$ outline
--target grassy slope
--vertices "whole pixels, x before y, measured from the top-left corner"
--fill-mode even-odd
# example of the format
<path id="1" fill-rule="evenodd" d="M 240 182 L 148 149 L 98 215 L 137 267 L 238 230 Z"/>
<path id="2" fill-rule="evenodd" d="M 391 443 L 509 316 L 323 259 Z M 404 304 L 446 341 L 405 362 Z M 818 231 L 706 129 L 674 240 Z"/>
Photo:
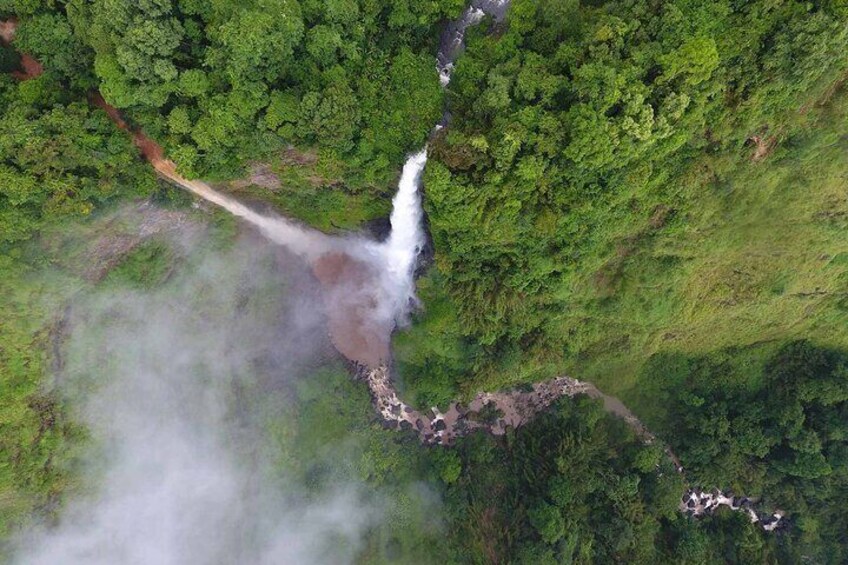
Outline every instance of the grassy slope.
<path id="1" fill-rule="evenodd" d="M 790 140 L 765 162 L 751 163 L 728 157 L 706 157 L 692 166 L 689 182 L 680 186 L 680 210 L 664 227 L 652 233 L 648 229 L 620 261 L 615 297 L 599 296 L 596 273 L 587 273 L 576 293 L 580 307 L 563 316 L 563 331 L 584 317 L 591 317 L 593 330 L 579 346 L 579 355 L 568 366 L 616 393 L 632 386 L 634 370 L 656 351 L 702 352 L 766 341 L 806 337 L 824 345 L 848 347 L 848 202 L 846 195 L 848 140 L 840 133 L 848 113 L 848 97 L 843 95 L 822 119 L 821 127 Z"/>
<path id="2" fill-rule="evenodd" d="M 546 346 L 514 357 L 495 370 L 486 369 L 484 361 L 471 359 L 476 352 L 463 342 L 453 306 L 440 287 L 439 273 L 434 270 L 418 285 L 427 309 L 414 328 L 396 336 L 396 351 L 409 394 L 427 402 L 443 401 L 459 388 L 466 394 L 570 372 L 628 400 L 646 359 L 657 352 L 705 353 L 723 348 L 806 337 L 822 345 L 848 347 L 848 201 L 846 195 L 848 144 L 843 128 L 848 115 L 848 95 L 843 88 L 824 105 L 815 105 L 797 120 L 803 124 L 766 159 L 752 163 L 752 147 L 732 153 L 704 153 L 676 177 L 657 170 L 647 181 L 638 181 L 612 205 L 578 212 L 598 229 L 596 251 L 586 255 L 573 267 L 575 276 L 553 291 L 569 305 L 549 327 Z M 426 367 L 412 375 L 409 367 Z"/>

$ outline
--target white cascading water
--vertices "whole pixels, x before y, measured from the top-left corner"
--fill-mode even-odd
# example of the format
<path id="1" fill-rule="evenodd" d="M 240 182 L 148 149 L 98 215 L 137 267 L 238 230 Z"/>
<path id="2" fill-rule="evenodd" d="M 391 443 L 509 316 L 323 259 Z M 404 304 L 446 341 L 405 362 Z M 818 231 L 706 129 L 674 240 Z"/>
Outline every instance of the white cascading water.
<path id="1" fill-rule="evenodd" d="M 427 161 L 427 146 L 410 156 L 404 166 L 398 189 L 393 201 L 390 236 L 380 249 L 384 261 L 387 276 L 384 282 L 384 287 L 390 297 L 393 317 L 397 324 L 405 326 L 411 308 L 417 305 L 415 291 L 414 274 L 418 256 L 425 243 L 423 224 L 423 212 L 420 190 L 422 174 Z M 464 40 L 467 29 L 480 23 L 488 13 L 497 20 L 502 19 L 510 0 L 478 0 L 467 7 L 461 16 L 446 28 L 437 57 L 436 67 L 442 87 L 446 87 L 450 82 L 455 60 L 464 47 Z"/>
<path id="2" fill-rule="evenodd" d="M 414 273 L 418 256 L 424 245 L 423 214 L 420 190 L 421 179 L 427 160 L 427 147 L 410 156 L 404 165 L 397 192 L 394 198 L 390 220 L 391 230 L 389 238 L 382 244 L 381 249 L 386 271 L 386 281 L 392 294 L 392 308 L 396 323 L 402 324 L 406 323 L 409 310 L 416 302 L 415 294 Z"/>
<path id="3" fill-rule="evenodd" d="M 443 37 L 440 51 L 437 57 L 437 69 L 442 87 L 447 87 L 450 81 L 455 59 L 458 53 L 462 49 L 465 35 L 468 28 L 481 22 L 487 13 L 483 9 L 473 6 L 469 6 L 459 19 L 449 25 Z"/>

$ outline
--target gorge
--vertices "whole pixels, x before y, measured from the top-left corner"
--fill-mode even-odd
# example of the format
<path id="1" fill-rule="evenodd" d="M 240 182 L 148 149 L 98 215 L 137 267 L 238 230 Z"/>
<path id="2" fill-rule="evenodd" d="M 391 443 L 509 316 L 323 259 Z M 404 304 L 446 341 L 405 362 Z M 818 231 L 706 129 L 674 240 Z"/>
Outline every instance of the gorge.
<path id="1" fill-rule="evenodd" d="M 420 178 L 427 159 L 426 148 L 410 156 L 405 164 L 393 205 L 391 221 L 392 229 L 388 241 L 378 243 L 358 235 L 330 236 L 286 219 L 259 214 L 238 201 L 216 191 L 206 183 L 183 178 L 152 141 L 136 130 L 134 139 L 160 175 L 175 184 L 249 222 L 270 240 L 286 247 L 307 262 L 322 288 L 328 318 L 329 334 L 336 349 L 354 365 L 357 375 L 368 385 L 376 409 L 387 425 L 414 430 L 425 444 L 448 445 L 456 438 L 479 428 L 498 436 L 530 420 L 560 397 L 583 394 L 602 399 L 607 410 L 625 420 L 644 442 L 655 440 L 649 431 L 616 399 L 605 396 L 592 384 L 565 377 L 533 385 L 532 390 L 478 394 L 467 406 L 454 403 L 443 413 L 436 408 L 420 412 L 402 401 L 392 379 L 390 337 L 396 326 L 405 324 L 416 303 L 413 275 L 419 250 L 424 240 L 421 205 Z M 470 26 L 479 23 L 486 13 L 497 19 L 502 18 L 508 2 L 474 2 L 457 21 L 447 26 L 436 66 L 443 85 L 447 85 L 457 54 L 461 51 L 464 32 Z M 749 507 L 722 493 L 707 495 L 693 489 L 683 497 L 680 510 L 697 515 L 710 512 L 721 506 L 743 511 L 755 522 L 761 521 L 769 531 L 784 522 L 778 513 L 764 521 Z M 119 124 L 123 121 L 115 110 L 109 113 Z M 440 125 L 446 124 L 450 115 L 446 113 Z M 680 466 L 673 454 L 668 452 L 680 470 Z"/>
<path id="2" fill-rule="evenodd" d="M 409 156 L 404 166 L 392 204 L 390 235 L 385 242 L 376 242 L 359 235 L 330 236 L 282 217 L 259 214 L 201 181 L 185 179 L 177 173 L 174 163 L 164 158 L 162 150 L 139 130 L 132 132 L 136 143 L 159 174 L 174 184 L 226 210 L 256 227 L 266 237 L 300 256 L 308 263 L 322 287 L 330 337 L 334 346 L 352 365 L 357 379 L 367 383 L 375 409 L 387 426 L 414 431 L 425 445 L 450 445 L 454 439 L 479 429 L 495 435 L 501 435 L 528 422 L 560 398 L 586 395 L 601 400 L 606 411 L 626 422 L 643 442 L 651 444 L 657 439 L 638 418 L 618 399 L 604 394 L 592 383 L 564 376 L 533 384 L 528 391 L 510 391 L 479 393 L 465 406 L 454 401 L 443 414 L 436 406 L 422 413 L 400 399 L 392 376 L 390 342 L 392 331 L 407 323 L 411 312 L 417 306 L 414 277 L 419 254 L 425 242 L 421 189 L 421 177 L 427 161 L 427 147 Z M 465 31 L 489 16 L 496 23 L 503 19 L 509 6 L 508 0 L 474 0 L 457 20 L 448 24 L 443 33 L 436 66 L 443 88 L 449 84 L 456 59 L 462 53 Z M 747 497 L 743 503 L 719 490 L 708 492 L 696 487 L 686 491 L 681 500 L 679 511 L 696 516 L 710 514 L 722 506 L 745 513 L 752 523 L 760 523 L 767 532 L 787 526 L 783 511 L 757 512 Z M 126 128 L 117 111 L 102 102 L 102 106 L 118 124 Z M 664 450 L 681 474 L 684 467 L 669 447 Z M 436 130 L 448 125 L 451 114 L 446 110 Z"/>

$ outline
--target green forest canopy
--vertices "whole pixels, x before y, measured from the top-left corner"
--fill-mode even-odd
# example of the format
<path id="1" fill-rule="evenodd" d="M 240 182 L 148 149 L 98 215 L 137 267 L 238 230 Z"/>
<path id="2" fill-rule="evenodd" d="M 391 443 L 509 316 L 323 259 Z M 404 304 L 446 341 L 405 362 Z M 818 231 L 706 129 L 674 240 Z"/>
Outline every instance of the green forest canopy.
<path id="1" fill-rule="evenodd" d="M 512 6 L 508 23 L 494 33 L 475 28 L 448 91 L 454 123 L 434 141 L 425 178 L 425 202 L 436 251 L 436 268 L 421 285 L 426 309 L 423 319 L 398 344 L 408 383 L 426 403 L 443 402 L 460 388 L 469 392 L 549 376 L 570 369 L 616 392 L 632 387 L 638 366 L 656 350 L 700 352 L 770 339 L 813 337 L 846 347 L 843 256 L 848 250 L 844 177 L 846 162 L 846 98 L 842 89 L 848 66 L 848 13 L 843 2 L 537 2 L 517 0 Z"/>
<path id="2" fill-rule="evenodd" d="M 163 192 L 125 134 L 86 101 L 93 88 L 164 146 L 186 176 L 233 179 L 253 160 L 268 160 L 292 186 L 268 199 L 327 228 L 321 217 L 366 219 L 383 214 L 404 154 L 422 145 L 448 103 L 453 122 L 431 141 L 424 200 L 436 251 L 435 264 L 418 286 L 426 307 L 414 326 L 395 340 L 406 391 L 422 405 L 444 404 L 455 396 L 573 371 L 624 397 L 678 451 L 692 478 L 756 491 L 793 514 L 790 536 L 768 541 L 732 516 L 693 524 L 674 513 L 671 498 L 654 488 L 646 455 L 617 423 L 604 420 L 596 407 L 567 404 L 504 442 L 477 436 L 407 473 L 441 481 L 458 538 L 451 542 L 457 558 L 481 562 L 492 556 L 485 540 L 501 535 L 496 555 L 537 564 L 549 559 L 708 562 L 816 559 L 834 563 L 844 560 L 844 518 L 834 513 L 845 504 L 845 351 L 848 347 L 848 209 L 845 196 L 848 47 L 848 5 L 844 1 L 514 0 L 505 23 L 474 27 L 447 92 L 440 87 L 433 63 L 441 24 L 464 9 L 463 1 L 297 0 L 0 0 L 0 17 L 19 17 L 16 47 L 43 62 L 45 74 L 22 83 L 5 74 L 19 63 L 11 48 L 0 49 L 0 270 L 4 284 L 1 363 L 4 388 L 0 482 L 4 491 L 2 529 L 60 497 L 68 479 L 50 463 L 63 442 L 81 435 L 38 386 L 48 369 L 44 328 L 53 313 L 32 303 L 47 294 L 32 273 L 57 259 L 40 247 L 39 232 L 74 222 L 121 200 Z M 153 248 L 116 268 L 114 279 L 134 273 L 139 262 L 167 260 L 169 253 Z M 317 162 L 295 166 L 279 157 L 291 145 Z M 377 469 L 390 464 L 369 452 Z"/>

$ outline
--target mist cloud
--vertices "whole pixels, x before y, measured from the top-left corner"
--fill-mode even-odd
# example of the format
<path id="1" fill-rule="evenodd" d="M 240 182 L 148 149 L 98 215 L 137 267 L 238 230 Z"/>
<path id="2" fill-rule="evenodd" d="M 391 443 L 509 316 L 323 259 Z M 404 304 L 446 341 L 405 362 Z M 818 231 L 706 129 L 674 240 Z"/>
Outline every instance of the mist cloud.
<path id="1" fill-rule="evenodd" d="M 379 506 L 365 502 L 360 486 L 352 483 L 337 484 L 317 497 L 301 491 L 271 463 L 262 432 L 249 398 L 266 395 L 285 396 L 287 382 L 307 376 L 331 351 L 320 300 L 306 266 L 276 247 L 253 237 L 229 252 L 213 254 L 180 269 L 180 278 L 154 293 L 122 289 L 96 293 L 76 300 L 70 318 L 65 368 L 58 385 L 76 417 L 90 429 L 92 450 L 84 455 L 84 479 L 90 490 L 68 502 L 56 527 L 35 529 L 20 540 L 16 563 L 105 564 L 307 563 L 348 562 L 355 557 L 365 531 L 379 520 Z"/>

